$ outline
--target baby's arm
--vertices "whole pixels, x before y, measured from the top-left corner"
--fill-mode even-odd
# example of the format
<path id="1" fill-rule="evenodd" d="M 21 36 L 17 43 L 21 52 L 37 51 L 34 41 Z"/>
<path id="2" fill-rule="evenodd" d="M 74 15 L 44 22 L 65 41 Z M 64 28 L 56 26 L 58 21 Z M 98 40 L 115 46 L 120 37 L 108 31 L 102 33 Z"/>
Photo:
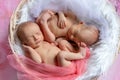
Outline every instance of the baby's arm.
<path id="1" fill-rule="evenodd" d="M 84 48 L 83 51 L 82 51 L 78 53 L 71 52 L 67 51 L 60 51 L 57 56 L 58 64 L 60 66 L 69 66 L 71 64 L 71 60 L 77 60 L 84 59 L 86 55 L 86 48 Z"/>
<path id="2" fill-rule="evenodd" d="M 65 54 L 62 54 L 66 56 L 64 57 L 68 60 L 70 60 L 81 59 L 85 58 L 86 54 L 86 44 L 82 42 L 79 44 L 78 42 L 79 51 L 77 52 L 64 51 L 61 51 L 61 54 L 63 52 Z"/>
<path id="3" fill-rule="evenodd" d="M 85 48 L 83 49 L 84 51 L 76 53 L 75 52 L 63 51 L 59 54 L 63 55 L 66 60 L 73 60 L 84 59 L 86 55 L 86 49 Z"/>
<path id="4" fill-rule="evenodd" d="M 25 49 L 26 54 L 29 54 L 30 56 L 35 62 L 40 63 L 42 62 L 42 60 L 40 56 L 34 49 L 29 46 L 23 45 L 24 51 Z"/>
<path id="5" fill-rule="evenodd" d="M 41 21 L 41 30 L 42 30 L 46 41 L 50 42 L 54 42 L 55 40 L 55 36 L 50 30 L 48 26 L 47 21 Z"/>
<path id="6" fill-rule="evenodd" d="M 58 47 L 62 50 L 73 52 L 75 51 L 74 47 L 70 44 L 71 43 L 66 40 L 67 39 L 62 38 L 58 38 L 56 41 L 58 45 Z"/>
<path id="7" fill-rule="evenodd" d="M 39 14 L 39 15 L 36 20 L 37 23 L 39 24 L 41 20 L 47 20 L 53 16 L 51 15 L 54 15 L 56 13 L 50 10 L 45 10 L 43 11 Z M 44 17 L 43 18 L 43 16 L 44 16 Z"/>
<path id="8" fill-rule="evenodd" d="M 39 25 L 40 23 L 40 27 L 43 32 L 44 36 L 46 41 L 50 42 L 54 42 L 55 40 L 55 36 L 50 30 L 48 26 L 48 22 L 47 24 L 48 19 L 50 19 L 52 15 L 51 16 L 52 12 L 50 14 L 50 11 L 45 11 L 45 12 L 41 14 L 40 19 L 39 17 L 36 21 Z"/>
<path id="9" fill-rule="evenodd" d="M 59 11 L 58 14 L 59 19 L 58 20 L 58 27 L 63 28 L 67 27 L 66 26 L 66 18 L 63 12 Z"/>
<path id="10" fill-rule="evenodd" d="M 66 16 L 71 18 L 75 20 L 77 20 L 77 17 L 74 15 L 76 14 L 74 14 L 70 11 L 68 11 L 64 13 Z"/>

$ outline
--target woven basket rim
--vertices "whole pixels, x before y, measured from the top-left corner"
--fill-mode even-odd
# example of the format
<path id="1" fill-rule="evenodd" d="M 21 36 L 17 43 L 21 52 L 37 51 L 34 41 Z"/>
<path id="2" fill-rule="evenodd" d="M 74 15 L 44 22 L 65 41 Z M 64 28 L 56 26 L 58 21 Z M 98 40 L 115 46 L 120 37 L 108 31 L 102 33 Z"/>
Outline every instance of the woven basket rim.
<path id="1" fill-rule="evenodd" d="M 12 17 L 11 15 L 9 28 L 8 32 L 9 30 L 8 34 L 9 32 L 8 37 L 8 41 L 11 49 L 14 54 L 15 54 L 15 50 L 13 48 L 14 37 L 13 36 L 14 33 L 13 32 L 15 28 L 16 24 L 16 21 L 18 17 L 16 16 L 19 15 L 18 12 L 22 7 L 28 0 L 21 0 L 16 8 L 13 12 Z"/>

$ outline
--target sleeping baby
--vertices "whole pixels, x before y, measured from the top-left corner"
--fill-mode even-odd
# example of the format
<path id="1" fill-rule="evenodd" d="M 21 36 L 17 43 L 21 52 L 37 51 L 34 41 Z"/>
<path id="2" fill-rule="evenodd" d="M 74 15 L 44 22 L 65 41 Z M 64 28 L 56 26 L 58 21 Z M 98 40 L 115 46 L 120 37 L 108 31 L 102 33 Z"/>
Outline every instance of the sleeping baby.
<path id="1" fill-rule="evenodd" d="M 88 45 L 86 46 L 90 46 L 98 41 L 99 34 L 99 30 L 93 25 L 88 25 L 82 22 L 77 20 L 77 19 L 74 15 L 69 12 L 69 13 L 58 12 L 56 13 L 52 11 L 48 10 L 46 10 L 41 13 L 40 14 L 36 21 L 39 25 L 42 31 L 43 31 L 43 35 L 45 36 L 45 40 L 49 42 L 56 42 L 56 40 L 62 37 L 66 38 L 65 40 L 64 38 L 64 42 L 67 39 L 67 40 L 71 40 L 75 42 L 77 44 L 81 44 L 81 42 L 85 42 L 84 43 Z M 57 41 L 63 40 L 61 38 L 60 40 Z"/>
<path id="2" fill-rule="evenodd" d="M 44 41 L 44 37 L 42 33 L 42 32 L 37 24 L 33 22 L 28 21 L 28 22 L 21 23 L 18 27 L 17 34 L 18 38 L 19 38 L 23 46 L 23 48 L 25 51 L 25 55 L 33 60 L 38 63 L 42 63 L 54 65 L 61 66 L 66 66 L 70 65 L 72 60 L 77 60 L 84 59 L 88 54 L 89 53 L 85 45 L 86 44 L 80 45 L 79 46 L 79 51 L 75 52 L 77 53 L 73 52 L 62 50 L 55 45 L 46 41 Z"/>

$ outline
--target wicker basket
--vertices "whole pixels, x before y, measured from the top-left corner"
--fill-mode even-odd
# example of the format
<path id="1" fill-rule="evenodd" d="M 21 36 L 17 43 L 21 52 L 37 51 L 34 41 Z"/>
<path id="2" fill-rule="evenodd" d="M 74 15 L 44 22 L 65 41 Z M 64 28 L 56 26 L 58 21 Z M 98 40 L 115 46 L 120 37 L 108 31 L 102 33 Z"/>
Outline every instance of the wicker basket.
<path id="1" fill-rule="evenodd" d="M 32 1 L 36 1 L 34 0 L 22 0 L 16 9 L 11 18 L 10 22 L 9 35 L 8 40 L 9 38 L 9 44 L 14 55 L 15 54 L 17 58 L 17 53 L 19 53 L 18 50 L 18 48 L 16 48 L 16 45 L 20 43 L 18 42 L 17 44 L 17 40 L 19 40 L 15 38 L 17 37 L 16 34 L 17 26 L 19 23 L 18 22 L 21 16 L 22 15 L 20 11 L 27 2 Z M 116 50 L 115 56 L 114 56 L 115 58 L 118 54 L 120 50 L 119 46 L 120 46 L 118 41 L 117 47 L 118 46 Z M 119 24 L 116 26 L 120 25 L 118 16 L 115 16 L 116 20 L 114 21 L 118 21 L 115 23 Z M 113 14 L 116 15 L 115 11 L 113 10 Z M 107 13 L 103 13 L 104 15 Z M 109 23 L 111 22 L 109 21 L 108 21 Z M 119 29 L 120 31 L 120 26 Z M 111 8 L 113 9 L 113 7 Z M 98 76 L 97 74 L 96 76 Z M 20 45 L 19 44 L 19 46 L 20 46 Z M 19 61 L 19 60 L 18 59 L 18 61 Z M 22 63 L 21 64 L 22 66 Z M 86 73 L 86 75 L 87 75 L 87 74 Z M 86 79 L 86 78 L 85 77 L 85 79 Z M 82 79 L 81 78 L 81 80 L 82 80 Z M 88 80 L 88 79 L 87 78 L 87 80 Z"/>

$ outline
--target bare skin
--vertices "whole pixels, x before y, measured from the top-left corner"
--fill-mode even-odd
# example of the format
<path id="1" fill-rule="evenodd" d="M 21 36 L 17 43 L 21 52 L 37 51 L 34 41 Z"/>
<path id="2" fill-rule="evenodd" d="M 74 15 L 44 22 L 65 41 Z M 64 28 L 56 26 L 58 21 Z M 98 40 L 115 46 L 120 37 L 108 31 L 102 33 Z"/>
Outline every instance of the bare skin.
<path id="1" fill-rule="evenodd" d="M 69 15 L 65 15 L 61 12 L 58 12 L 58 15 L 54 15 L 56 14 L 54 13 L 53 12 L 48 10 L 49 11 L 45 11 L 41 13 L 37 20 L 37 23 L 40 24 L 40 28 L 41 28 L 45 36 L 45 40 L 49 42 L 55 42 L 56 38 L 63 37 L 67 38 L 74 41 L 78 44 L 80 44 L 82 42 L 86 43 L 88 46 L 94 44 L 96 42 L 97 42 L 99 34 L 99 32 L 95 26 L 94 27 L 91 25 L 92 27 L 89 26 L 83 23 L 78 22 L 78 21 L 75 16 L 69 17 L 72 15 L 67 14 Z M 80 36 L 82 35 L 90 35 L 88 36 Z M 74 39 L 70 37 L 73 36 L 74 36 Z M 77 30 L 76 28 L 77 26 Z M 77 32 L 77 36 L 76 34 Z M 79 35 L 79 39 L 78 37 Z M 88 28 L 89 27 L 91 28 Z"/>
<path id="2" fill-rule="evenodd" d="M 87 44 L 87 46 L 91 46 L 92 45 L 98 41 L 99 33 L 98 29 L 93 25 L 89 25 L 89 26 L 88 28 L 88 25 L 87 25 L 83 23 L 81 24 L 73 25 L 73 27 L 71 27 L 68 31 L 67 35 L 71 41 L 72 40 L 76 42 L 76 43 L 83 42 Z"/>
<path id="3" fill-rule="evenodd" d="M 71 26 L 71 25 L 76 23 L 76 17 L 69 17 L 68 15 L 66 16 L 63 15 L 63 13 L 59 12 L 58 15 L 54 15 L 56 14 L 49 11 L 44 11 L 46 12 L 42 12 L 40 15 L 40 17 L 38 17 L 37 22 L 39 25 L 40 23 L 40 28 L 41 28 L 44 34 L 46 34 L 45 36 L 47 36 L 49 35 L 49 37 L 45 37 L 45 40 L 50 42 L 54 42 L 56 38 L 64 36 L 66 36 L 68 30 Z M 49 33 L 48 35 L 46 33 Z M 60 17 L 59 19 L 57 18 Z M 64 22 L 65 20 L 65 24 Z"/>
<path id="4" fill-rule="evenodd" d="M 64 51 L 60 49 L 55 45 L 54 45 L 51 43 L 44 41 L 44 38 L 42 33 L 39 27 L 36 23 L 30 22 L 24 22 L 26 23 L 21 23 L 23 24 L 19 25 L 17 32 L 18 37 L 23 45 L 23 47 L 26 53 L 26 56 L 32 59 L 38 63 L 44 63 L 53 65 L 66 66 L 70 65 L 71 64 L 71 60 L 75 60 L 82 59 L 85 57 L 86 53 L 86 51 L 85 46 L 79 47 L 80 51 L 79 49 L 79 52 L 76 53 L 68 51 Z"/>

